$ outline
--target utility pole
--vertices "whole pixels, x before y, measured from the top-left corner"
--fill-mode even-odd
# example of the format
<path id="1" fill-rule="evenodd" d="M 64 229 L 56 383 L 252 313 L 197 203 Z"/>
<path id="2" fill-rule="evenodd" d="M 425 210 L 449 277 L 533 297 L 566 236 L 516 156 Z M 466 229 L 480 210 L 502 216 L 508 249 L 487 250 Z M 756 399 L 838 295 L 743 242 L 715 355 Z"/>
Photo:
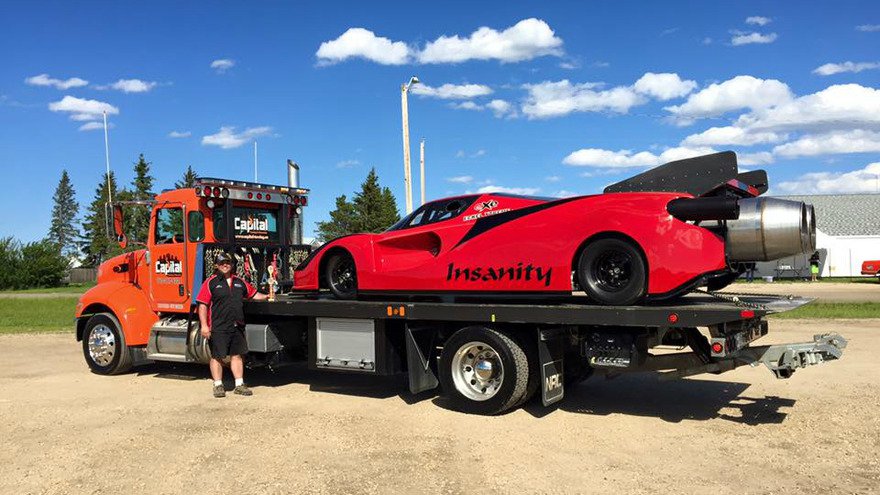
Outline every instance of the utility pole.
<path id="1" fill-rule="evenodd" d="M 420 174 L 421 196 L 421 205 L 425 204 L 426 200 L 425 189 L 425 138 L 422 138 L 420 142 Z"/>
<path id="2" fill-rule="evenodd" d="M 408 83 L 401 85 L 402 132 L 403 136 L 404 171 L 405 195 L 406 214 L 413 212 L 412 197 L 411 171 L 408 114 L 408 91 L 413 84 L 419 83 L 419 79 L 415 76 L 412 76 Z"/>
<path id="3" fill-rule="evenodd" d="M 105 148 L 105 157 L 106 167 L 108 203 L 112 203 L 112 199 L 110 171 L 109 143 L 108 133 L 107 112 L 103 110 L 103 117 Z"/>

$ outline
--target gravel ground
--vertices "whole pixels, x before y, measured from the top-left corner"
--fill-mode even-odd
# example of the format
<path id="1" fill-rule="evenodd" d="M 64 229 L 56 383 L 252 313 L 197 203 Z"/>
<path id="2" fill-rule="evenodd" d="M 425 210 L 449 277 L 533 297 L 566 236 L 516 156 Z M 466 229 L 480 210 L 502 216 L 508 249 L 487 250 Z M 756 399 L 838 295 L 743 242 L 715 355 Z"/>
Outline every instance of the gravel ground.
<path id="1" fill-rule="evenodd" d="M 561 406 L 547 409 L 535 404 L 499 417 L 470 416 L 448 410 L 442 399 L 429 395 L 414 397 L 405 392 L 405 380 L 318 374 L 296 366 L 277 373 L 249 372 L 255 396 L 212 399 L 205 366 L 151 365 L 122 376 L 106 377 L 89 373 L 74 338 L 67 334 L 0 335 L 8 371 L 0 376 L 0 438 L 0 493 L 176 493 L 180 492 L 275 493 L 593 493 L 880 493 L 880 376 L 872 349 L 880 348 L 880 320 L 772 321 L 768 342 L 807 341 L 813 334 L 835 329 L 851 340 L 842 360 L 798 372 L 790 380 L 777 380 L 764 368 L 742 368 L 726 374 L 660 383 L 654 374 L 629 375 L 612 380 L 593 379 L 569 390 Z"/>

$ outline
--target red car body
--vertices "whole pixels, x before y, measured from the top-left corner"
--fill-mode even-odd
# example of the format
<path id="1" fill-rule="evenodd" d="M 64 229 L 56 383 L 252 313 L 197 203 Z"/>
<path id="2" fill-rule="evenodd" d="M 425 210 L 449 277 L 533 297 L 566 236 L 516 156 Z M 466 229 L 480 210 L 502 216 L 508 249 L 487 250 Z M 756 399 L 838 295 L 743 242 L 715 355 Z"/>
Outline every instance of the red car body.
<path id="1" fill-rule="evenodd" d="M 326 287 L 323 263 L 335 253 L 348 252 L 356 265 L 358 295 L 378 294 L 387 295 L 505 293 L 571 294 L 574 289 L 573 272 L 580 252 L 588 241 L 604 236 L 623 238 L 632 242 L 642 251 L 647 267 L 647 298 L 658 298 L 679 294 L 707 276 L 728 273 L 724 238 L 711 230 L 674 218 L 667 210 L 667 204 L 673 199 L 693 197 L 686 193 L 641 193 L 625 192 L 560 199 L 535 198 L 502 194 L 484 194 L 449 198 L 426 204 L 385 232 L 345 236 L 324 244 L 295 270 L 295 289 L 314 290 Z"/>
<path id="2" fill-rule="evenodd" d="M 880 260 L 869 260 L 862 263 L 861 272 L 862 275 L 867 275 L 876 276 L 880 275 Z"/>

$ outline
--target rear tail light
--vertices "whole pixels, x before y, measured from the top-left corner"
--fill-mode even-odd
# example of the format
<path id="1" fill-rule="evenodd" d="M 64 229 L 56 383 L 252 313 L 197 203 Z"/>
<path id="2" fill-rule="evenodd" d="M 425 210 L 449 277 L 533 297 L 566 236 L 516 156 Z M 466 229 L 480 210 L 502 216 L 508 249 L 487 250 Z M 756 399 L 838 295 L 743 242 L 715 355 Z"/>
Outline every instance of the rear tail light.
<path id="1" fill-rule="evenodd" d="M 307 205 L 307 198 L 306 196 L 302 196 L 301 198 L 300 196 L 300 205 L 305 206 Z"/>
<path id="2" fill-rule="evenodd" d="M 222 188 L 222 193 L 221 193 L 223 198 L 228 198 L 229 194 L 229 190 L 225 188 L 223 190 Z"/>
<path id="3" fill-rule="evenodd" d="M 256 197 L 258 198 L 256 199 L 262 199 L 262 195 L 263 197 L 262 193 L 257 193 Z"/>
<path id="4" fill-rule="evenodd" d="M 712 353 L 717 354 L 722 354 L 724 349 L 723 345 L 719 342 L 716 342 L 711 345 Z"/>

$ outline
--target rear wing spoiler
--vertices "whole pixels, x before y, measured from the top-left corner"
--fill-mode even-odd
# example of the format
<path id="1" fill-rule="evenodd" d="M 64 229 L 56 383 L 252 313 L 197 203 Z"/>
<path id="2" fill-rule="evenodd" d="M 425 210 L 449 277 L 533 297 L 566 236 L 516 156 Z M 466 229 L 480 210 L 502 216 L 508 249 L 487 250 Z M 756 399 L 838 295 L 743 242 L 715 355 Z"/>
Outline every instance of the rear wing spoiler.
<path id="1" fill-rule="evenodd" d="M 738 169 L 736 155 L 732 150 L 666 163 L 625 180 L 611 185 L 605 188 L 604 193 L 631 192 L 682 192 L 697 196 L 717 196 L 731 194 L 742 197 L 753 197 L 765 193 L 768 188 L 767 173 L 761 170 L 740 173 Z"/>

